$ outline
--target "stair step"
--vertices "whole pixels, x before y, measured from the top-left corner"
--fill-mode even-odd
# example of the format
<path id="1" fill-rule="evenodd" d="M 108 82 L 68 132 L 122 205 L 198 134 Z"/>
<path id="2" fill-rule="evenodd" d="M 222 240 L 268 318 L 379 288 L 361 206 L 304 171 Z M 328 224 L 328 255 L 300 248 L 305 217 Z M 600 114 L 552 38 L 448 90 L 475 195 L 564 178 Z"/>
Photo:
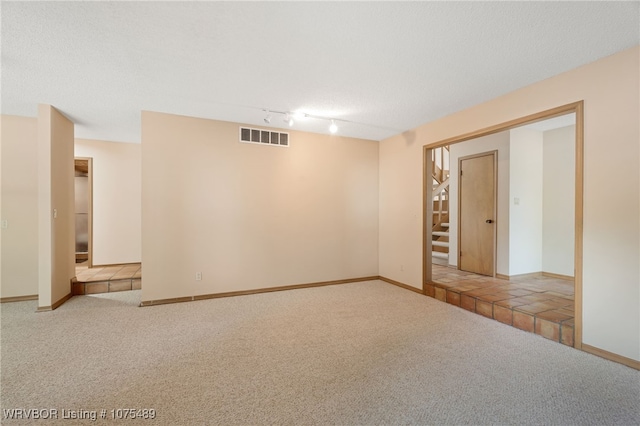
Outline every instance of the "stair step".
<path id="1" fill-rule="evenodd" d="M 448 253 L 436 252 L 432 252 L 432 257 L 443 259 L 448 259 Z"/>
<path id="2" fill-rule="evenodd" d="M 442 247 L 449 247 L 449 242 L 437 241 L 433 241 L 432 244 L 433 246 Z"/>
<path id="3" fill-rule="evenodd" d="M 449 232 L 447 231 L 432 231 L 432 235 L 442 237 L 447 237 L 449 236 Z"/>
<path id="4" fill-rule="evenodd" d="M 444 222 L 440 223 L 440 226 L 445 227 L 449 228 L 448 227 L 451 225 L 447 222 Z"/>
<path id="5" fill-rule="evenodd" d="M 434 209 L 433 215 L 434 213 L 434 215 L 440 213 L 443 215 L 448 214 L 448 211 L 444 210 L 439 212 L 439 211 Z"/>

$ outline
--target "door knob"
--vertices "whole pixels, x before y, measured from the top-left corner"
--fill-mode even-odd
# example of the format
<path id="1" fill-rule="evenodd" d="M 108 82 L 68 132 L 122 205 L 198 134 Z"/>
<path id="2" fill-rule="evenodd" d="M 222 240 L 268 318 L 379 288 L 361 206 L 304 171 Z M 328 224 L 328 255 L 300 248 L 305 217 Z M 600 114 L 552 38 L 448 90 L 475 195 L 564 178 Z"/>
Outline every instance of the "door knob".
<path id="1" fill-rule="evenodd" d="M 493 220 L 489 219 L 488 219 L 484 222 L 491 224 L 489 223 L 493 223 Z"/>

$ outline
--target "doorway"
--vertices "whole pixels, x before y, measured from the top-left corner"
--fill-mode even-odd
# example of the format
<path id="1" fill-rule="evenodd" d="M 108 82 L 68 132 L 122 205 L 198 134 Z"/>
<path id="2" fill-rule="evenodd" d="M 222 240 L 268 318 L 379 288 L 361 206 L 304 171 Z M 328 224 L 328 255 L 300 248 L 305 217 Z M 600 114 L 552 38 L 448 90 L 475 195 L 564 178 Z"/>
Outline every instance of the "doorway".
<path id="1" fill-rule="evenodd" d="M 583 142 L 583 102 L 580 101 L 506 122 L 434 143 L 423 147 L 424 172 L 423 292 L 427 295 L 524 330 L 530 331 L 579 349 L 582 348 L 582 288 Z M 432 153 L 436 148 L 449 146 L 453 157 L 454 146 L 466 155 L 487 152 L 496 148 L 486 148 L 487 139 L 500 144 L 505 143 L 509 154 L 498 159 L 496 171 L 498 207 L 493 219 L 497 234 L 496 240 L 494 276 L 487 276 L 461 271 L 457 257 L 460 246 L 453 250 L 449 265 L 444 266 L 432 264 L 432 230 L 427 220 L 433 214 Z M 544 239 L 543 255 L 554 251 L 546 248 L 548 238 L 532 231 L 541 226 L 546 230 L 546 225 L 526 226 L 524 219 L 532 216 L 529 202 L 547 197 L 546 190 L 535 195 L 531 185 L 523 184 L 522 176 L 531 173 L 528 164 L 533 164 L 526 145 L 511 144 L 509 135 L 532 126 L 554 121 L 562 121 L 571 117 L 573 127 L 568 136 L 568 150 L 564 153 L 571 156 L 570 179 L 565 180 L 572 197 L 563 196 L 569 204 L 557 210 L 570 219 L 562 228 L 564 235 L 572 234 L 561 254 L 554 253 L 557 259 L 562 259 L 566 272 L 551 273 L 544 267 L 537 272 L 526 273 L 523 259 L 531 260 L 529 253 L 540 252 L 540 239 Z M 458 177 L 459 160 L 450 162 L 452 180 Z M 460 210 L 450 206 L 452 221 L 459 217 Z M 459 235 L 450 239 L 452 246 L 460 242 Z M 546 158 L 539 153 L 537 158 L 546 166 Z M 449 189 L 458 191 L 459 186 L 455 181 Z M 547 216 L 538 208 L 535 217 Z M 452 194 L 451 201 L 459 200 L 459 194 Z M 544 182 L 536 182 L 535 187 L 546 187 Z M 510 232 L 510 227 L 519 231 L 517 235 Z M 459 228 L 452 223 L 451 232 Z M 509 170 L 509 161 L 515 166 Z M 533 245 L 522 246 L 525 241 Z M 557 229 L 550 234 L 558 234 Z"/>
<path id="2" fill-rule="evenodd" d="M 75 224 L 75 257 L 76 267 L 85 268 L 91 268 L 93 264 L 92 247 L 92 225 L 93 219 L 92 204 L 92 188 L 93 184 L 92 167 L 92 158 L 82 157 L 75 157 L 74 162 Z"/>
<path id="3" fill-rule="evenodd" d="M 496 202 L 497 184 L 496 176 L 497 168 L 497 151 L 462 157 L 459 160 L 459 218 L 458 222 L 459 228 L 458 234 L 459 238 L 459 270 L 489 276 L 495 276 L 496 214 Z"/>

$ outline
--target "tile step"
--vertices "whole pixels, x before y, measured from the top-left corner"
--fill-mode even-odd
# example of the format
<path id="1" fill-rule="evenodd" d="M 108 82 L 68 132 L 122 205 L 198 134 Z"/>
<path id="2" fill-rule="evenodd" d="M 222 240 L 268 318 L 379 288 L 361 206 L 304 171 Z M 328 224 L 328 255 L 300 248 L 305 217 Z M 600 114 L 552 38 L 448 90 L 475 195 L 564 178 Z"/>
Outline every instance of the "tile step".
<path id="1" fill-rule="evenodd" d="M 546 338 L 568 346 L 574 347 L 575 331 L 574 317 L 567 315 L 549 315 L 549 311 L 541 312 L 537 314 L 524 312 L 517 307 L 513 308 L 502 306 L 496 302 L 492 302 L 460 292 L 452 291 L 437 284 L 431 284 L 432 288 L 427 287 L 427 295 L 442 301 L 472 312 L 517 328 L 521 330 L 534 333 Z"/>
<path id="2" fill-rule="evenodd" d="M 72 291 L 73 295 L 99 294 L 113 292 L 125 291 L 141 289 L 141 278 L 128 278 L 124 279 L 117 279 L 101 281 L 74 282 L 72 286 Z"/>

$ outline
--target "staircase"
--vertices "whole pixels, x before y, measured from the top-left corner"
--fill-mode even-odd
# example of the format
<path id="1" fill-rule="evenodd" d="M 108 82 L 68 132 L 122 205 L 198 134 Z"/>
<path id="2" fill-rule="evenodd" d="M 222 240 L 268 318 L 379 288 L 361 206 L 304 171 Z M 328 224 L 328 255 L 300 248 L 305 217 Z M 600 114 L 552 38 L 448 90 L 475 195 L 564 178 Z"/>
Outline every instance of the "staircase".
<path id="1" fill-rule="evenodd" d="M 449 146 L 432 149 L 433 208 L 432 229 L 432 258 L 435 263 L 439 263 L 448 264 L 449 252 L 449 213 L 448 209 L 449 205 Z"/>

